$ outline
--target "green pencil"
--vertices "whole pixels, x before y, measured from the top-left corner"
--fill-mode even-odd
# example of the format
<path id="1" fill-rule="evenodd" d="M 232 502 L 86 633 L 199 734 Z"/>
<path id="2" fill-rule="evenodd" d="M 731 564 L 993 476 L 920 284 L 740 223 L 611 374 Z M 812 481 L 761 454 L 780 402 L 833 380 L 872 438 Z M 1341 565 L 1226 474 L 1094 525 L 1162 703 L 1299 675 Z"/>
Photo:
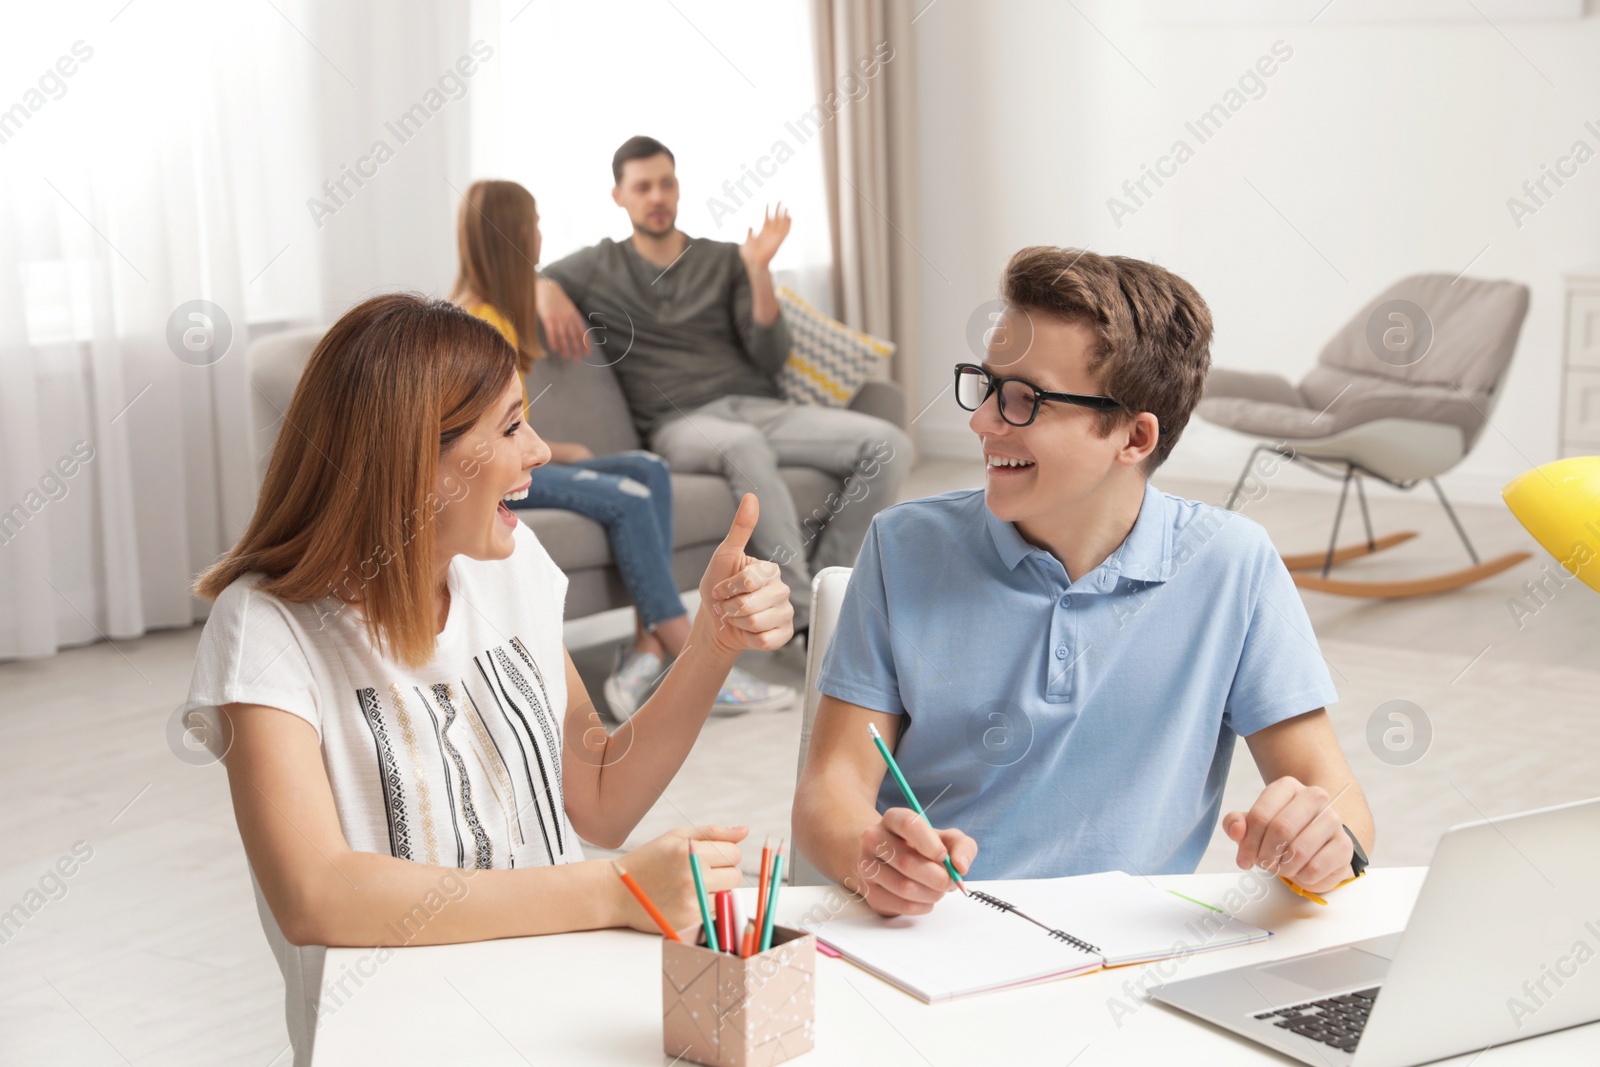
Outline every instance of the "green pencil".
<path id="1" fill-rule="evenodd" d="M 772 869 L 768 894 L 768 903 L 764 913 L 763 926 L 759 936 L 758 951 L 764 952 L 770 949 L 774 930 L 776 901 L 781 882 L 784 853 L 784 843 L 781 841 L 772 861 Z"/>
<path id="2" fill-rule="evenodd" d="M 875 744 L 911 808 L 931 826 L 931 822 L 928 818 L 876 727 L 875 724 L 869 723 L 869 730 Z M 964 879 L 954 866 L 950 857 L 947 853 L 942 861 L 951 878 L 964 895 L 967 892 L 963 883 Z"/>
<path id="3" fill-rule="evenodd" d="M 1218 913 L 1223 913 L 1223 909 L 1216 907 L 1177 891 L 1169 889 L 1168 892 L 1182 899 L 1198 905 Z"/>
<path id="4" fill-rule="evenodd" d="M 708 949 L 713 952 L 720 951 L 714 923 L 711 918 L 711 913 L 698 858 L 691 843 L 689 859 L 706 937 Z"/>

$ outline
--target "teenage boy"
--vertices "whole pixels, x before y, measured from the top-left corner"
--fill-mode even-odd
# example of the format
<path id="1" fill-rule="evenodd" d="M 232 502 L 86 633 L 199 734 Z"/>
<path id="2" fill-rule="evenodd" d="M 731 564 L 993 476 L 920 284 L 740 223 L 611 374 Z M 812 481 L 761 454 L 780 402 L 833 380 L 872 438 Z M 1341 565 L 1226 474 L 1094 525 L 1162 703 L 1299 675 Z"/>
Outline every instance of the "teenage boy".
<path id="1" fill-rule="evenodd" d="M 1148 262 L 1037 246 L 1016 253 L 1002 275 L 1003 314 L 981 365 L 958 366 L 955 390 L 986 457 L 986 487 L 899 504 L 877 515 L 861 550 L 817 684 L 823 695 L 793 809 L 795 843 L 820 870 L 857 891 L 883 915 L 927 913 L 953 886 L 941 859 L 978 878 L 1050 877 L 1117 869 L 1142 874 L 1193 872 L 1214 831 L 1236 735 L 1244 737 L 1267 785 L 1248 812 L 1229 812 L 1222 822 L 1242 869 L 1259 864 L 1310 892 L 1325 892 L 1358 873 L 1373 842 L 1374 824 L 1323 708 L 1337 697 L 1302 603 L 1265 531 L 1247 518 L 1157 491 L 1147 481 L 1176 443 L 1203 391 L 1212 329 L 1209 310 L 1189 283 Z M 932 827 L 908 810 L 868 735 L 875 723 L 926 808 Z"/>
<path id="2" fill-rule="evenodd" d="M 808 626 L 812 568 L 850 564 L 875 513 L 894 499 L 912 460 L 910 439 L 892 423 L 852 411 L 784 401 L 776 381 L 791 346 L 769 268 L 791 225 L 780 205 L 741 245 L 689 237 L 675 227 L 679 193 L 673 153 L 652 137 L 633 137 L 614 153 L 612 199 L 630 216 L 632 235 L 621 243 L 607 238 L 544 268 L 538 287 L 539 312 L 550 346 L 568 359 L 587 353 L 591 334 L 607 346 L 599 355 L 613 365 L 642 439 L 676 471 L 721 475 L 730 482 L 734 501 L 751 491 L 761 502 L 761 517 L 751 540 L 752 553 L 777 562 L 792 592 L 797 633 Z M 810 557 L 793 500 L 778 471 L 781 464 L 817 468 L 847 481 Z"/>

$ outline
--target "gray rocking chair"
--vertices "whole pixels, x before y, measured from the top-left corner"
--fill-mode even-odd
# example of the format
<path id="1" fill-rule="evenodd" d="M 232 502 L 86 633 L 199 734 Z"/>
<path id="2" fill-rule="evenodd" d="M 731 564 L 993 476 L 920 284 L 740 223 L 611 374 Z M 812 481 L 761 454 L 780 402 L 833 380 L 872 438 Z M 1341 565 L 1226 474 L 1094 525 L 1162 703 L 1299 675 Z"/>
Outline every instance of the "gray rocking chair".
<path id="1" fill-rule="evenodd" d="M 1298 587 L 1341 595 L 1380 598 L 1426 595 L 1462 588 L 1529 559 L 1528 553 L 1512 553 L 1481 562 L 1436 478 L 1468 455 L 1487 422 L 1500 393 L 1528 307 L 1528 288 L 1518 283 L 1424 274 L 1404 278 L 1376 297 L 1325 345 L 1315 366 L 1297 386 L 1274 374 L 1212 369 L 1197 413 L 1204 419 L 1258 440 L 1225 506 L 1233 509 L 1258 454 L 1266 451 L 1343 482 L 1327 551 L 1283 557 Z M 1333 564 L 1378 552 L 1417 536 L 1413 531 L 1374 537 L 1361 478 L 1366 474 L 1402 490 L 1429 481 L 1474 564 L 1462 570 L 1408 581 L 1358 582 L 1329 578 Z M 1366 543 L 1338 548 L 1338 532 L 1352 481 L 1356 488 L 1366 532 Z M 1321 568 L 1320 576 L 1301 572 Z"/>

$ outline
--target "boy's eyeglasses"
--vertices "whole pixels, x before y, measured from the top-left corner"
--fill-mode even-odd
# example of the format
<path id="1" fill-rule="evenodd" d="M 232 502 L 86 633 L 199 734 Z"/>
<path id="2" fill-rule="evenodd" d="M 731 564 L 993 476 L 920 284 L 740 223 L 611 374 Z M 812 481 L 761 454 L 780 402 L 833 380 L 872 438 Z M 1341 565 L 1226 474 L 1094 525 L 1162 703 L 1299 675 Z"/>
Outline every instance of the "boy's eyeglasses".
<path id="1" fill-rule="evenodd" d="M 998 408 L 1002 419 L 1011 425 L 1021 427 L 1030 425 L 1036 418 L 1041 401 L 1054 401 L 1099 410 L 1111 410 L 1123 407 L 1116 399 L 1105 396 L 1046 391 L 1021 378 L 996 376 L 982 366 L 963 363 L 955 365 L 955 395 L 958 404 L 965 410 L 976 411 L 993 394 L 998 393 Z"/>

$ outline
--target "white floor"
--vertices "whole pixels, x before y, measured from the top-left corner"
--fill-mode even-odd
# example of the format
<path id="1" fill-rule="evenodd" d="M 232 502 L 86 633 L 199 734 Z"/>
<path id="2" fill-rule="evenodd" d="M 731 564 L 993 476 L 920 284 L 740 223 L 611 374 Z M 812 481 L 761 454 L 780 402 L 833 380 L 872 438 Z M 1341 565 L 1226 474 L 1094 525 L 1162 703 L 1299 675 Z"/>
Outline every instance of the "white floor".
<path id="1" fill-rule="evenodd" d="M 21 902 L 28 919 L 0 944 L 0 1064 L 287 1064 L 279 975 L 259 930 L 221 768 L 185 766 L 168 747 L 166 725 L 186 690 L 198 628 L 68 651 L 47 660 L 1 664 L 0 831 L 0 914 Z M 1600 598 L 1575 583 L 1557 590 L 1520 629 L 1509 606 L 1546 567 L 1546 558 L 1504 509 L 1462 507 L 1461 518 L 1484 556 L 1525 547 L 1533 559 L 1468 591 L 1410 602 L 1362 602 L 1308 593 L 1305 599 L 1342 698 L 1332 711 L 1344 746 L 1378 818 L 1378 864 L 1426 864 L 1439 831 L 1454 823 L 1600 793 L 1600 656 Z M 710 722 L 683 772 L 634 834 L 638 841 L 685 822 L 743 820 L 755 836 L 787 833 L 799 720 L 793 711 Z M 1431 496 L 1373 495 L 1373 517 L 1379 532 L 1415 528 L 1422 536 L 1380 559 L 1349 566 L 1350 575 L 1411 576 L 1458 568 L 1466 555 Z M 1275 489 L 1247 509 L 1288 553 L 1323 548 L 1334 502 L 1329 495 Z M 1368 718 L 1392 699 L 1410 701 L 1428 717 L 1433 736 L 1424 756 L 1407 766 L 1383 761 L 1367 741 Z M 976 465 L 932 462 L 918 467 L 908 497 L 980 483 Z M 752 671 L 799 686 L 803 664 L 797 652 L 748 657 Z M 1261 785 L 1242 745 L 1224 806 L 1245 806 Z M 1217 504 L 1225 486 L 1161 483 L 1166 490 Z M 597 646 L 578 656 L 594 690 L 609 649 Z M 1232 847 L 1219 835 L 1201 870 L 1226 870 Z"/>

